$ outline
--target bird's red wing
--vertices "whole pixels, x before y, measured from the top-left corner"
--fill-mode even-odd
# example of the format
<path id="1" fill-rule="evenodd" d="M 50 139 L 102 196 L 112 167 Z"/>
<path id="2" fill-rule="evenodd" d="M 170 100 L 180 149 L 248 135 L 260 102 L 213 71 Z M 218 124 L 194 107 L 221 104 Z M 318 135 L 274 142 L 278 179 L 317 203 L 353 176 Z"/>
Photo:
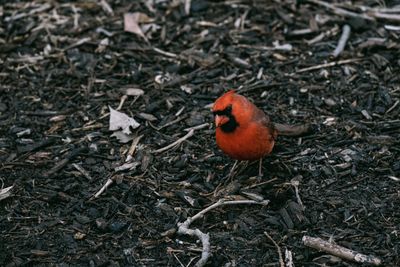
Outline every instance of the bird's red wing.
<path id="1" fill-rule="evenodd" d="M 268 115 L 267 115 L 260 109 L 256 107 L 256 108 L 254 111 L 254 116 L 253 114 L 254 121 L 261 124 L 270 130 L 271 136 L 272 134 L 273 139 L 276 139 L 277 135 L 277 132 L 275 128 Z"/>

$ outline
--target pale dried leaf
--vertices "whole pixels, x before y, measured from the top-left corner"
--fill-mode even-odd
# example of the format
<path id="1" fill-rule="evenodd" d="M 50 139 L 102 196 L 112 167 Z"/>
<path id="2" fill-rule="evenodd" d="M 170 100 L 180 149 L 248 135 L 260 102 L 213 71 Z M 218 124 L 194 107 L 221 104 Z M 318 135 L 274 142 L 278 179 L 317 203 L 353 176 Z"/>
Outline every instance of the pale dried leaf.
<path id="1" fill-rule="evenodd" d="M 109 106 L 110 112 L 109 130 L 114 131 L 121 129 L 122 129 L 122 132 L 128 135 L 131 134 L 130 126 L 134 129 L 139 128 L 140 124 L 132 118 L 125 114 L 121 112 L 117 111 L 110 107 Z"/>
<path id="2" fill-rule="evenodd" d="M 124 16 L 124 31 L 133 33 L 143 38 L 143 39 L 147 41 L 147 39 L 139 25 L 140 22 L 148 22 L 150 19 L 147 15 L 139 12 L 134 12 L 136 13 L 125 13 Z"/>

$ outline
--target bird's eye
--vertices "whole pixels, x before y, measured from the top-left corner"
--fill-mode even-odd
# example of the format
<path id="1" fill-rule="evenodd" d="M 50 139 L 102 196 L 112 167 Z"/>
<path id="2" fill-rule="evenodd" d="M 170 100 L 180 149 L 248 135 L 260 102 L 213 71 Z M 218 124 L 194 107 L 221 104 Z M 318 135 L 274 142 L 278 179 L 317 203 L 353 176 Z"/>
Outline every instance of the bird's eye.
<path id="1" fill-rule="evenodd" d="M 232 111 L 232 105 L 228 105 L 230 106 L 227 106 L 225 110 L 226 110 L 227 113 L 231 113 Z"/>

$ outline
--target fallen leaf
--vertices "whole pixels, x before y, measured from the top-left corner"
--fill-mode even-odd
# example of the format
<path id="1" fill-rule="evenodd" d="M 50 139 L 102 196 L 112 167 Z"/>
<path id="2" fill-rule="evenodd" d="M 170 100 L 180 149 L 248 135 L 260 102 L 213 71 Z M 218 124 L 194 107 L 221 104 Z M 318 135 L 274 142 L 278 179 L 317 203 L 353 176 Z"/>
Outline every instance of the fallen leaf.
<path id="1" fill-rule="evenodd" d="M 141 37 L 147 42 L 147 39 L 139 25 L 140 19 L 144 20 L 143 19 L 143 17 L 142 13 L 138 12 L 134 12 L 136 13 L 125 13 L 124 16 L 124 31 L 133 33 L 140 36 Z"/>
<path id="2" fill-rule="evenodd" d="M 138 128 L 140 125 L 138 122 L 124 113 L 115 110 L 109 106 L 110 112 L 109 130 L 114 131 L 121 129 L 122 129 L 122 132 L 128 135 L 132 134 L 131 133 L 130 126 L 134 129 Z"/>

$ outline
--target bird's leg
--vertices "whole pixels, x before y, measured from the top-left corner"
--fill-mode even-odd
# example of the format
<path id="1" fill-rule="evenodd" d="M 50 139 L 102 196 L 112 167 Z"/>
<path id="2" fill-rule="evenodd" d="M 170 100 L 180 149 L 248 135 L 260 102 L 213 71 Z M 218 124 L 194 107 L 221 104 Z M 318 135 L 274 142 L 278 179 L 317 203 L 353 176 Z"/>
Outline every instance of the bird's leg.
<path id="1" fill-rule="evenodd" d="M 259 161 L 259 171 L 258 176 L 261 178 L 263 176 L 262 167 L 262 163 L 263 159 L 261 158 Z"/>

